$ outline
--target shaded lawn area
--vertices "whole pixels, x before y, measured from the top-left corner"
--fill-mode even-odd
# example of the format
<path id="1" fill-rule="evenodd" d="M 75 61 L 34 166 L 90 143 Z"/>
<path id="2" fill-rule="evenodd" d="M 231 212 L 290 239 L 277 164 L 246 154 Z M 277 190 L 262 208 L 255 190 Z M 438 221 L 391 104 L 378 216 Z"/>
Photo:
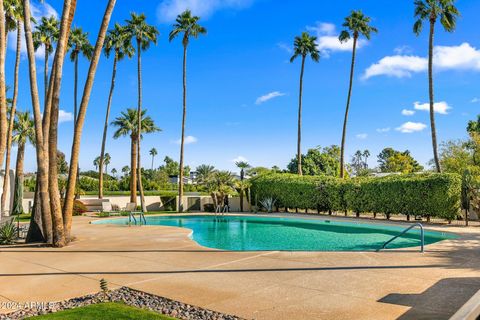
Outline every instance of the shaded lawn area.
<path id="1" fill-rule="evenodd" d="M 120 303 L 112 303 L 101 303 L 57 312 L 45 315 L 38 316 L 27 318 L 30 319 L 40 320 L 47 319 L 78 320 L 94 320 L 98 319 L 105 320 L 134 320 L 132 319 L 145 320 L 149 319 L 156 320 L 175 320 L 175 318 L 168 317 L 148 310 L 133 307 Z"/>

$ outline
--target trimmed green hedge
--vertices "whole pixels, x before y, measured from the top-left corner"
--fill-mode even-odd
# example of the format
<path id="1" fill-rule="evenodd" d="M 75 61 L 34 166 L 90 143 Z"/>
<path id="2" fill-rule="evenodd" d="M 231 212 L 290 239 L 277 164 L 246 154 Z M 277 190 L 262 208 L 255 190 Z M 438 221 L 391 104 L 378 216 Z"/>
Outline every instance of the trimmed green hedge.
<path id="1" fill-rule="evenodd" d="M 305 209 L 314 209 L 325 212 L 330 211 L 342 211 L 349 210 L 357 213 L 368 212 L 372 213 L 397 214 L 405 214 L 445 218 L 451 220 L 456 218 L 460 210 L 461 184 L 461 177 L 455 174 L 432 174 L 393 175 L 380 178 L 367 178 L 343 179 L 321 176 L 301 176 L 290 174 L 268 174 L 259 176 L 252 179 L 251 191 L 254 199 L 259 200 L 270 197 L 276 199 L 278 206 L 283 207 Z"/>

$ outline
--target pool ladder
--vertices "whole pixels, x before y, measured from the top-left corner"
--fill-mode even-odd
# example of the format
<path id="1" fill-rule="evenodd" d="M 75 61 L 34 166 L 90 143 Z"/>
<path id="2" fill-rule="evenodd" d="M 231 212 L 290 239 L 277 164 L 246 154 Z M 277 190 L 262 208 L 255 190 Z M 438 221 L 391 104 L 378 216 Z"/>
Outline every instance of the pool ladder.
<path id="1" fill-rule="evenodd" d="M 130 226 L 132 219 L 135 225 L 137 224 L 137 219 L 135 218 L 135 214 L 138 213 L 139 215 L 139 224 L 141 225 L 143 220 L 144 225 L 147 225 L 145 216 L 143 212 L 139 211 L 140 212 L 129 212 L 129 224 Z"/>
<path id="2" fill-rule="evenodd" d="M 424 251 L 425 240 L 424 239 L 424 228 L 422 224 L 420 223 L 415 223 L 404 230 L 400 233 L 384 243 L 381 248 L 377 249 L 377 253 L 378 252 L 386 248 L 386 246 L 396 239 L 402 236 L 412 229 L 416 227 L 419 227 L 421 232 L 420 234 L 421 246 L 420 252 L 423 253 Z"/>

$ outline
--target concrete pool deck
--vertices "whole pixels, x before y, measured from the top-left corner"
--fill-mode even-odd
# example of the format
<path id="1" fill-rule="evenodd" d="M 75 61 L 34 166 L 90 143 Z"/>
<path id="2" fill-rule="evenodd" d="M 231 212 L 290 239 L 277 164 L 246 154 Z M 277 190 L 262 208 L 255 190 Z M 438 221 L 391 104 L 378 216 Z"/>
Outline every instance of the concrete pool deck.
<path id="1" fill-rule="evenodd" d="M 458 239 L 446 240 L 426 247 L 427 253 L 421 254 L 413 249 L 379 252 L 235 252 L 214 250 L 200 246 L 188 237 L 190 230 L 165 226 L 131 227 L 101 224 L 92 226 L 90 217 L 75 217 L 73 233 L 78 239 L 67 247 L 60 249 L 29 247 L 0 248 L 0 306 L 6 301 L 21 302 L 40 302 L 57 301 L 99 291 L 99 279 L 105 278 L 112 289 L 121 286 L 126 286 L 194 305 L 251 319 L 447 319 L 480 289 L 480 227 L 433 226 L 428 229 L 454 232 L 462 236 Z M 312 218 L 298 214 L 293 216 Z M 8 310 L 3 308 L 0 313 Z"/>

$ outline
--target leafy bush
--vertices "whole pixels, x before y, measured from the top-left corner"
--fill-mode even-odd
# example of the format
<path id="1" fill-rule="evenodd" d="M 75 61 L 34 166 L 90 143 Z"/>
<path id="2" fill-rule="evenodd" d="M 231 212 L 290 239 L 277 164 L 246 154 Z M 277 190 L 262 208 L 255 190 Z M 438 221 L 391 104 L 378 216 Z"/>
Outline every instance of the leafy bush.
<path id="1" fill-rule="evenodd" d="M 73 210 L 73 215 L 75 216 L 79 216 L 88 211 L 87 207 L 81 202 L 77 200 L 74 201 Z"/>
<path id="2" fill-rule="evenodd" d="M 15 225 L 13 220 L 10 221 L 1 225 L 0 226 L 0 244 L 5 245 L 13 244 L 16 238 L 17 234 L 17 228 Z"/>
<path id="3" fill-rule="evenodd" d="M 395 175 L 379 178 L 367 178 L 343 179 L 323 176 L 302 176 L 287 174 L 269 174 L 253 178 L 251 190 L 254 201 L 258 202 L 268 198 L 276 198 L 278 206 L 303 209 L 316 209 L 320 211 L 331 211 L 350 210 L 359 214 L 363 212 L 383 213 L 388 215 L 395 214 L 407 214 L 445 218 L 449 220 L 455 219 L 460 210 L 461 190 L 461 178 L 455 174 L 425 174 Z"/>

